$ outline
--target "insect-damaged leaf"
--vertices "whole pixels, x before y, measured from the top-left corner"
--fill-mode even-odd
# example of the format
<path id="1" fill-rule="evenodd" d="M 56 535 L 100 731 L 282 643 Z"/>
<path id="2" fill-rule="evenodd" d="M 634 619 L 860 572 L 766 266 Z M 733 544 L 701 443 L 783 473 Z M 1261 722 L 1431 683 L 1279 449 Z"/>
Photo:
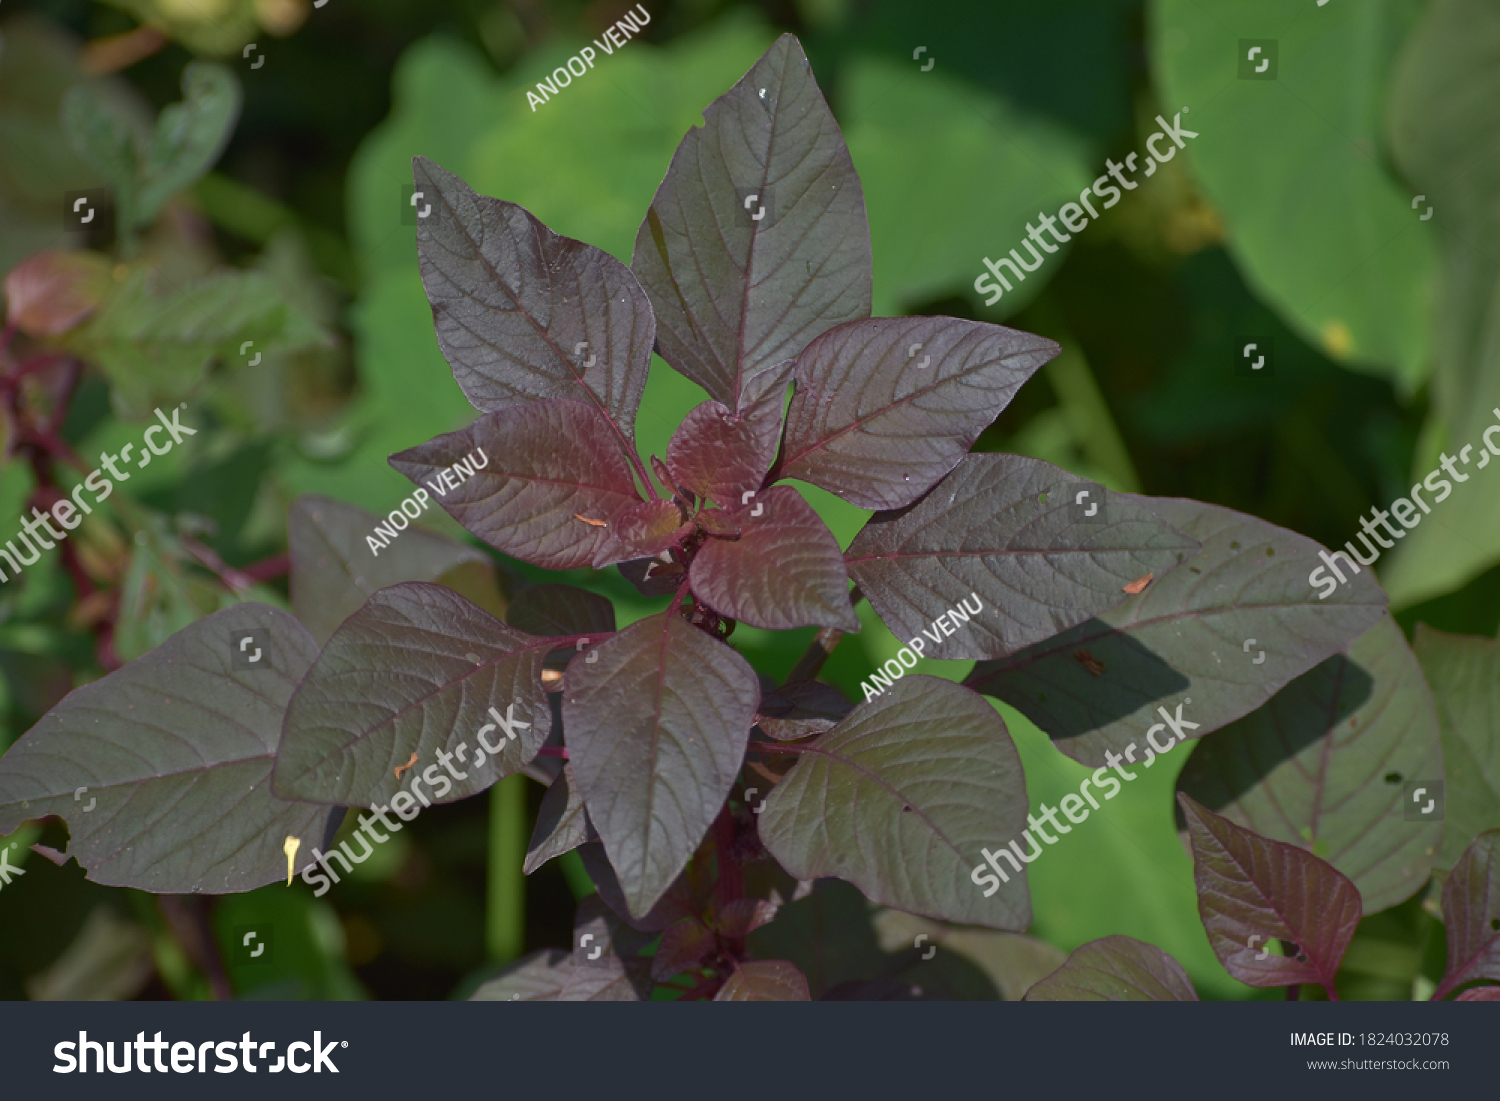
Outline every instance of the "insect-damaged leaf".
<path id="1" fill-rule="evenodd" d="M 739 410 L 746 381 L 760 369 L 794 357 L 816 336 L 837 324 L 870 315 L 873 261 L 862 190 L 843 138 L 795 37 L 784 34 L 737 84 L 704 111 L 704 125 L 687 132 L 637 234 L 631 265 L 656 310 L 658 351 L 667 362 L 732 410 Z"/>
<path id="2" fill-rule="evenodd" d="M 1062 967 L 1033 986 L 1025 995 L 1026 1001 L 1199 1001 L 1198 997 L 1183 967 L 1167 953 L 1153 945 L 1125 936 L 1108 936 L 1085 944 L 1072 953 Z"/>
<path id="3" fill-rule="evenodd" d="M 1443 817 L 1444 840 L 1438 864 L 1448 868 L 1461 855 L 1467 842 L 1484 831 L 1500 828 L 1500 641 L 1477 637 L 1450 635 L 1418 622 L 1413 647 L 1435 696 L 1442 739 L 1442 753 L 1446 783 Z"/>
<path id="4" fill-rule="evenodd" d="M 549 733 L 552 718 L 539 676 L 551 641 L 516 632 L 443 586 L 408 582 L 378 592 L 334 634 L 288 704 L 275 773 L 276 791 L 284 796 L 348 806 L 383 805 L 402 790 L 425 804 L 449 802 L 481 792 L 530 761 Z M 410 772 L 404 770 L 414 753 L 417 758 Z"/>
<path id="5" fill-rule="evenodd" d="M 1448 949 L 1446 975 L 1432 999 L 1441 1000 L 1456 987 L 1466 982 L 1482 979 L 1500 981 L 1500 830 L 1491 830 L 1479 836 L 1462 855 L 1444 885 L 1442 902 Z"/>
<path id="6" fill-rule="evenodd" d="M 1169 525 L 1202 543 L 1202 551 L 1122 604 L 1051 639 L 999 660 L 980 662 L 965 683 L 1016 707 L 1050 736 L 1061 751 L 1094 768 L 1103 765 L 1106 750 L 1121 752 L 1157 721 L 1158 706 L 1172 713 L 1186 703 L 1185 719 L 1199 725 L 1187 735 L 1198 738 L 1260 707 L 1286 684 L 1349 645 L 1385 614 L 1386 597 L 1368 573 L 1360 573 L 1322 602 L 1307 576 L 1322 564 L 1314 541 L 1250 516 L 1198 501 L 1119 494 L 1108 498 L 1150 509 Z M 1076 655 L 1083 650 L 1103 671 L 1096 677 Z"/>
<path id="7" fill-rule="evenodd" d="M 576 657 L 569 665 L 564 683 L 563 724 L 573 770 L 589 813 L 619 878 L 631 915 L 644 916 L 685 866 L 722 807 L 739 770 L 760 694 L 757 678 L 744 658 L 670 612 L 645 618 L 591 649 L 592 664 Z"/>
<path id="8" fill-rule="evenodd" d="M 776 960 L 755 960 L 737 963 L 734 972 L 716 994 L 714 1001 L 811 1001 L 807 978 L 791 962 Z"/>
<path id="9" fill-rule="evenodd" d="M 981 848 L 1004 845 L 1027 829 L 1027 801 L 1021 763 L 1001 718 L 985 700 L 960 686 L 921 674 L 901 679 L 875 701 L 859 706 L 829 732 L 799 747 L 796 764 L 766 799 L 758 823 L 763 843 L 788 873 L 801 880 L 833 875 L 855 884 L 868 898 L 910 913 L 1020 932 L 1030 924 L 1031 909 L 1025 876 L 1015 874 L 988 899 L 970 876 L 976 865 L 984 865 Z"/>
<path id="10" fill-rule="evenodd" d="M 689 412 L 669 442 L 666 462 L 671 476 L 678 483 L 725 508 L 739 508 L 751 493 L 760 489 L 774 459 L 781 431 L 783 402 L 793 363 L 789 362 L 766 369 L 748 380 L 743 389 L 739 412 L 717 401 L 703 403 Z"/>
<path id="11" fill-rule="evenodd" d="M 916 639 L 926 632 L 925 656 L 955 659 L 1000 657 L 1057 634 L 1127 600 L 1122 586 L 1152 571 L 1159 576 L 1198 550 L 1198 544 L 1141 504 L 1104 491 L 1040 460 L 1008 455 L 979 454 L 965 457 L 950 476 L 906 510 L 876 514 L 854 539 L 844 557 L 850 573 L 887 626 L 901 639 Z M 983 608 L 950 634 L 934 624 L 966 599 L 976 598 Z M 1100 503 L 1095 516 L 1086 516 L 1074 497 L 1087 485 Z"/>
<path id="12" fill-rule="evenodd" d="M 417 239 L 421 276 L 432 308 L 438 343 L 464 393 L 476 407 L 489 412 L 522 402 L 560 398 L 582 401 L 604 413 L 623 447 L 632 448 L 633 426 L 646 381 L 656 328 L 650 303 L 628 268 L 598 248 L 555 234 L 520 206 L 475 194 L 461 179 L 420 156 L 413 161 L 415 186 L 432 212 L 418 220 Z"/>
<path id="13" fill-rule="evenodd" d="M 742 534 L 736 539 L 710 538 L 697 553 L 689 570 L 693 591 L 718 612 L 756 627 L 784 631 L 808 625 L 828 626 L 852 632 L 861 629 L 849 599 L 848 577 L 836 539 L 816 512 L 793 486 L 776 486 L 759 494 L 751 505 L 733 512 Z"/>
<path id="14" fill-rule="evenodd" d="M 1233 822 L 1264 837 L 1309 848 L 1355 882 L 1367 913 L 1382 911 L 1408 897 L 1426 883 L 1444 827 L 1443 817 L 1413 818 L 1405 813 L 1413 782 L 1443 776 L 1443 758 L 1431 692 L 1398 624 L 1386 616 L 1350 646 L 1285 687 L 1266 705 L 1198 742 L 1178 779 L 1178 789 Z"/>
<path id="15" fill-rule="evenodd" d="M 1000 326 L 945 317 L 863 319 L 842 325 L 815 339 L 795 361 L 796 392 L 788 408 L 784 452 L 776 473 L 817 485 L 864 509 L 897 509 L 913 503 L 957 465 L 981 433 L 1009 403 L 1018 388 L 1061 349 L 1054 341 Z"/>
<path id="16" fill-rule="evenodd" d="M 500 551 L 543 568 L 561 570 L 587 566 L 607 538 L 607 525 L 639 501 L 630 468 L 602 413 L 579 402 L 559 400 L 506 408 L 481 417 L 464 430 L 443 435 L 390 457 L 390 464 L 417 484 L 427 486 L 436 501 L 463 526 Z M 435 476 L 475 452 L 482 452 L 487 462 L 454 486 Z"/>
<path id="17" fill-rule="evenodd" d="M 1266 839 L 1204 809 L 1185 794 L 1177 797 L 1187 820 L 1200 913 L 1212 948 L 1231 975 L 1250 986 L 1267 987 L 1313 982 L 1333 991 L 1335 974 L 1362 916 L 1361 898 L 1353 883 L 1334 868 L 1300 847 Z M 1292 942 L 1300 950 L 1295 958 L 1276 954 L 1272 940 Z"/>
<path id="18" fill-rule="evenodd" d="M 511 579 L 498 574 L 488 554 L 446 536 L 412 527 L 400 533 L 400 538 L 374 553 L 367 541 L 375 525 L 387 520 L 363 509 L 321 496 L 309 494 L 299 497 L 288 512 L 288 538 L 291 563 L 290 584 L 293 611 L 317 641 L 324 644 L 342 622 L 361 607 L 376 591 L 409 580 L 441 583 L 494 614 L 505 611 Z"/>
<path id="19" fill-rule="evenodd" d="M 0 835 L 11 833 L 24 821 L 57 814 L 69 822 L 69 851 L 96 882 L 162 893 L 231 893 L 249 890 L 286 878 L 285 838 L 302 837 L 298 870 L 311 864 L 312 840 L 322 838 L 329 808 L 274 798 L 270 781 L 279 721 L 294 688 L 318 653 L 315 643 L 290 614 L 262 604 L 243 603 L 197 621 L 129 665 L 70 693 L 0 758 Z"/>

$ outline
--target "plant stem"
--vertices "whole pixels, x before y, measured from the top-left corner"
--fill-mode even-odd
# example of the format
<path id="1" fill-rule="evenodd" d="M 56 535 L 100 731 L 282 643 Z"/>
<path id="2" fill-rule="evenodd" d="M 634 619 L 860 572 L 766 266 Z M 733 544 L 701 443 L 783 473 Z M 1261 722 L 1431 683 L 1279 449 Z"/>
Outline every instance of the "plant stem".
<path id="1" fill-rule="evenodd" d="M 168 927 L 186 955 L 205 974 L 215 1000 L 227 1001 L 233 999 L 233 990 L 215 939 L 209 917 L 209 899 L 203 896 L 181 895 L 162 895 L 159 900 L 160 908 Z"/>
<path id="2" fill-rule="evenodd" d="M 806 650 L 786 678 L 785 685 L 809 681 L 816 678 L 823 666 L 843 637 L 845 632 L 837 628 L 826 627 L 819 630 Z M 864 596 L 857 585 L 851 590 L 850 597 L 851 605 L 857 605 Z"/>
<path id="3" fill-rule="evenodd" d="M 490 832 L 488 860 L 486 930 L 486 945 L 490 958 L 496 962 L 507 963 L 519 957 L 524 947 L 525 893 L 524 866 L 527 844 L 526 821 L 526 776 L 516 772 L 493 786 L 490 803 Z"/>

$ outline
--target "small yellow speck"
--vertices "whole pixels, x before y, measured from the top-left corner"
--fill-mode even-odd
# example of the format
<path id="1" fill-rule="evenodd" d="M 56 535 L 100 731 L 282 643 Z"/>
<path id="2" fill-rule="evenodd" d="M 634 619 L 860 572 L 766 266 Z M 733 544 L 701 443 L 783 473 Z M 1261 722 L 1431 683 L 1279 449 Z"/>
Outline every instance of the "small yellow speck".
<path id="1" fill-rule="evenodd" d="M 1334 358 L 1340 360 L 1346 359 L 1353 349 L 1354 342 L 1352 333 L 1342 321 L 1331 319 L 1324 324 L 1322 335 L 1326 350 Z"/>
<path id="2" fill-rule="evenodd" d="M 300 839 L 289 835 L 285 840 L 283 848 L 287 859 L 287 885 L 290 886 L 293 878 L 296 854 L 300 846 Z"/>

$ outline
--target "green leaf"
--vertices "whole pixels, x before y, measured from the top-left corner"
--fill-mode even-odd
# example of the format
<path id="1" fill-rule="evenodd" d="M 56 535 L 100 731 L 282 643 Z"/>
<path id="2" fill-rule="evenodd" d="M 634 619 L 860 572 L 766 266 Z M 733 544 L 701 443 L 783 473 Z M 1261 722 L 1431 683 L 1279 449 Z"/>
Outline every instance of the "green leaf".
<path id="1" fill-rule="evenodd" d="M 1182 151 L 1230 229 L 1228 247 L 1249 282 L 1304 340 L 1351 367 L 1388 379 L 1409 394 L 1426 378 L 1432 329 L 1429 313 L 1435 260 L 1429 228 L 1412 208 L 1410 191 L 1386 170 L 1381 154 L 1383 94 L 1396 50 L 1422 10 L 1422 0 L 1335 4 L 1312 13 L 1301 0 L 1227 0 L 1209 6 L 1192 0 L 1153 0 L 1150 15 L 1154 65 L 1164 115 L 1197 133 Z M 1247 63 L 1241 40 L 1272 39 L 1277 55 L 1274 79 L 1241 79 Z M 1445 79 L 1456 76 L 1445 61 Z"/>
<path id="2" fill-rule="evenodd" d="M 316 644 L 291 615 L 266 605 L 246 603 L 197 621 L 150 653 L 98 681 L 74 690 L 0 758 L 0 836 L 25 820 L 57 815 L 67 819 L 71 837 L 69 851 L 96 882 L 162 893 L 229 893 L 249 890 L 287 877 L 286 837 L 302 838 L 299 869 L 312 865 L 311 849 L 323 836 L 329 809 L 275 798 L 270 786 L 276 731 L 293 690 L 317 655 Z M 264 665 L 236 665 L 234 638 L 255 630 Z"/>
<path id="3" fill-rule="evenodd" d="M 1026 1001 L 1199 1001 L 1198 996 L 1182 966 L 1168 954 L 1155 946 L 1124 936 L 1112 936 L 1088 943 L 1075 950 L 1061 968 L 1036 984 L 1026 994 Z"/>
<path id="4" fill-rule="evenodd" d="M 987 866 L 980 850 L 987 845 L 1003 846 L 1026 829 L 1027 798 L 1019 758 L 1000 717 L 977 695 L 947 681 L 916 674 L 899 681 L 874 702 L 859 706 L 829 732 L 798 747 L 797 762 L 765 800 L 758 825 L 763 843 L 788 873 L 801 880 L 834 875 L 856 885 L 868 898 L 910 913 L 1020 932 L 1031 923 L 1030 899 L 1024 875 L 988 888 L 989 898 L 971 874 Z"/>
<path id="5" fill-rule="evenodd" d="M 422 804 L 450 802 L 482 792 L 504 777 L 521 770 L 534 757 L 551 729 L 551 714 L 540 680 L 543 659 L 553 643 L 513 630 L 458 595 L 438 585 L 411 582 L 381 590 L 334 632 L 287 706 L 275 772 L 276 791 L 285 797 L 346 806 L 386 805 L 401 790 L 416 796 Z"/>
<path id="6" fill-rule="evenodd" d="M 1345 648 L 1385 614 L 1385 595 L 1364 571 L 1321 601 L 1308 573 L 1322 567 L 1317 544 L 1303 536 L 1231 510 L 1191 500 L 1120 495 L 1110 496 L 1146 508 L 1203 546 L 1198 555 L 1113 610 L 1007 658 L 979 663 L 965 683 L 1014 706 L 1044 730 L 1062 752 L 1094 767 L 1103 765 L 1106 751 L 1123 752 L 1158 721 L 1159 707 L 1199 725 L 1187 735 L 1199 738 L 1259 708 L 1288 683 Z"/>
<path id="7" fill-rule="evenodd" d="M 806 977 L 790 962 L 777 960 L 756 960 L 738 963 L 733 973 L 716 994 L 714 1002 L 763 1001 L 779 1002 L 811 1000 Z"/>
<path id="8" fill-rule="evenodd" d="M 255 272 L 222 271 L 167 291 L 160 273 L 138 267 L 121 284 L 88 323 L 68 335 L 68 349 L 98 365 L 112 385 L 112 399 L 121 418 L 140 419 L 155 406 L 171 405 L 190 395 L 211 364 L 261 352 L 285 352 L 318 345 L 326 339 L 321 330 L 286 301 L 270 278 Z"/>
<path id="9" fill-rule="evenodd" d="M 1471 447 L 1484 465 L 1491 461 L 1484 444 L 1500 432 L 1500 363 L 1500 216 L 1493 199 L 1500 187 L 1500 11 L 1484 0 L 1437 0 L 1406 43 L 1390 88 L 1389 127 L 1394 160 L 1415 191 L 1426 195 L 1424 211 L 1441 244 L 1441 269 L 1435 299 L 1434 427 L 1443 447 L 1458 456 Z M 1456 589 L 1500 560 L 1500 511 L 1490 506 L 1495 490 L 1491 487 L 1459 486 L 1442 522 L 1428 523 L 1409 533 L 1382 572 L 1382 579 L 1398 609 Z"/>
<path id="10" fill-rule="evenodd" d="M 149 223 L 173 195 L 189 187 L 212 168 L 230 139 L 240 108 L 242 91 L 232 70 L 212 62 L 196 61 L 187 64 L 182 76 L 183 101 L 162 109 L 152 138 L 140 161 L 140 189 L 136 199 L 137 222 L 142 225 Z"/>
<path id="11" fill-rule="evenodd" d="M 512 580 L 498 571 L 487 554 L 448 537 L 413 527 L 401 532 L 397 540 L 376 551 L 367 541 L 378 524 L 389 526 L 389 518 L 325 497 L 310 494 L 299 497 L 288 512 L 291 608 L 320 645 L 326 643 L 341 623 L 365 604 L 379 590 L 407 581 L 435 582 L 453 590 L 494 616 L 505 614 Z"/>
<path id="12" fill-rule="evenodd" d="M 139 148 L 143 140 L 135 118 L 104 84 L 91 82 L 74 85 L 63 98 L 60 113 L 61 128 L 72 149 L 108 186 L 112 194 L 117 220 L 122 229 L 140 224 Z"/>
<path id="13" fill-rule="evenodd" d="M 1105 491 L 1040 460 L 1009 455 L 975 454 L 962 458 L 953 473 L 907 510 L 877 513 L 852 542 L 845 557 L 851 575 L 891 631 L 925 656 L 952 659 L 1001 657 L 1058 634 L 1129 600 L 1125 586 L 1165 574 L 1199 548 L 1196 540 L 1171 527 L 1145 503 Z M 1075 499 L 1086 487 L 1094 492 L 1098 515 L 1085 517 Z M 950 610 L 959 606 L 971 616 L 965 624 L 957 615 L 949 631 Z"/>
<path id="14" fill-rule="evenodd" d="M 631 266 L 650 297 L 657 317 L 658 348 L 666 361 L 730 409 L 739 409 L 743 386 L 757 371 L 796 356 L 817 335 L 842 322 L 870 316 L 871 262 L 868 225 L 860 183 L 841 134 L 795 37 L 784 34 L 736 85 L 703 111 L 704 124 L 684 136 L 637 235 Z"/>
<path id="15" fill-rule="evenodd" d="M 1184 794 L 1177 799 L 1187 819 L 1200 914 L 1215 954 L 1233 976 L 1251 986 L 1268 987 L 1315 982 L 1333 994 L 1335 975 L 1363 914 L 1356 886 L 1333 867 L 1301 848 L 1266 839 L 1202 808 Z M 1296 945 L 1296 957 L 1277 955 L 1271 942 L 1276 939 Z"/>
<path id="16" fill-rule="evenodd" d="M 1405 900 L 1427 881 L 1445 825 L 1442 818 L 1414 819 L 1408 814 L 1413 784 L 1438 782 L 1443 775 L 1443 755 L 1431 692 L 1398 624 L 1386 616 L 1349 647 L 1283 688 L 1268 704 L 1198 742 L 1178 779 L 1179 790 L 1231 821 L 1267 838 L 1308 848 L 1352 880 L 1360 892 L 1365 913 L 1375 913 Z"/>
<path id="17" fill-rule="evenodd" d="M 1489 831 L 1479 837 L 1467 848 L 1444 884 L 1442 903 L 1448 949 L 1446 973 L 1443 982 L 1433 996 L 1433 1000 L 1441 1000 L 1456 986 L 1478 979 L 1500 980 L 1500 831 Z"/>
<path id="18" fill-rule="evenodd" d="M 618 875 L 631 916 L 645 916 L 681 872 L 723 806 L 741 766 L 761 691 L 752 668 L 737 652 L 686 623 L 674 610 L 643 619 L 571 660 L 564 677 L 563 724 L 573 770 L 591 820 Z"/>
<path id="19" fill-rule="evenodd" d="M 1443 847 L 1436 864 L 1448 868 L 1459 858 L 1469 841 L 1485 831 L 1500 828 L 1500 641 L 1448 634 L 1418 623 L 1413 646 L 1435 698 L 1442 739 L 1442 755 L 1446 780 Z"/>

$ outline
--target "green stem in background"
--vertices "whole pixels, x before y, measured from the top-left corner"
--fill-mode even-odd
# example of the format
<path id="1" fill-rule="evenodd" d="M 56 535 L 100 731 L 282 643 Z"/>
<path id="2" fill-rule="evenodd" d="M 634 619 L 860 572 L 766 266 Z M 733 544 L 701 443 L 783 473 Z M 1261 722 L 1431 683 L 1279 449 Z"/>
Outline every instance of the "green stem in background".
<path id="1" fill-rule="evenodd" d="M 524 946 L 525 894 L 524 862 L 527 849 L 526 812 L 526 776 L 517 773 L 503 779 L 491 789 L 486 918 L 486 946 L 489 957 L 497 963 L 507 963 L 522 956 Z"/>
<path id="2" fill-rule="evenodd" d="M 597 889 L 585 867 L 577 849 L 561 855 L 558 860 L 559 867 L 567 882 L 576 903 L 591 895 L 596 893 Z"/>

